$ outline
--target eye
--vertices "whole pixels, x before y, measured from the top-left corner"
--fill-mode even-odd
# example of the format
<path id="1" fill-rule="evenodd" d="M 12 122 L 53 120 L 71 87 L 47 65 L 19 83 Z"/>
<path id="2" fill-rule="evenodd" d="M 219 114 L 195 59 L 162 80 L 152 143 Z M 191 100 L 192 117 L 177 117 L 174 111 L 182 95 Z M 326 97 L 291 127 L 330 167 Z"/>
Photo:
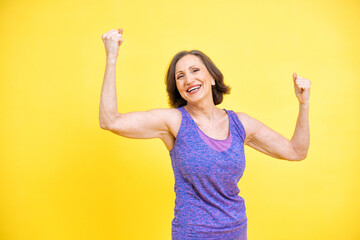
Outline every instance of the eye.
<path id="1" fill-rule="evenodd" d="M 195 72 L 199 71 L 200 70 L 196 68 L 192 71 Z"/>
<path id="2" fill-rule="evenodd" d="M 179 79 L 183 77 L 183 75 L 181 74 L 179 75 L 178 75 L 176 79 Z"/>

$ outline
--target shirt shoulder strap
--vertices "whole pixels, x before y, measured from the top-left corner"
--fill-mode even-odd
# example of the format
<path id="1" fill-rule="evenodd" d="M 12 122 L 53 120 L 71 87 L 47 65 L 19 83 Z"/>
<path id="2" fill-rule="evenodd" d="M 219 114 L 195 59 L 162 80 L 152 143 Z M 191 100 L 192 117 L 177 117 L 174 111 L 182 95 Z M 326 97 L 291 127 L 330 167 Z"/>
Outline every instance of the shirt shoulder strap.
<path id="1" fill-rule="evenodd" d="M 243 142 L 246 138 L 246 133 L 243 125 L 235 112 L 231 110 L 227 110 L 228 114 L 229 114 L 230 126 L 234 128 L 235 130 L 239 135 Z"/>

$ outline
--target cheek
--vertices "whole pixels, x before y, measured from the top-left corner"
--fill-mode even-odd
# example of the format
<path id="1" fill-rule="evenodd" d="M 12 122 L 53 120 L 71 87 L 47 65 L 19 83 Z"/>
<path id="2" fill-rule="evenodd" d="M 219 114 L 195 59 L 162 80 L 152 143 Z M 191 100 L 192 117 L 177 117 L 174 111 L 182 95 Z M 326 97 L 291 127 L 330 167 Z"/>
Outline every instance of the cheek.
<path id="1" fill-rule="evenodd" d="M 180 95 L 182 96 L 183 92 L 182 94 L 182 90 L 180 84 L 176 84 L 176 88 Z"/>
<path id="2" fill-rule="evenodd" d="M 176 81 L 176 86 L 177 90 L 181 93 L 183 89 L 183 86 L 181 81 Z"/>
<path id="3" fill-rule="evenodd" d="M 183 91 L 185 91 L 181 84 L 181 83 L 177 84 L 176 83 L 176 87 L 182 99 L 185 99 L 186 97 L 186 93 Z"/>

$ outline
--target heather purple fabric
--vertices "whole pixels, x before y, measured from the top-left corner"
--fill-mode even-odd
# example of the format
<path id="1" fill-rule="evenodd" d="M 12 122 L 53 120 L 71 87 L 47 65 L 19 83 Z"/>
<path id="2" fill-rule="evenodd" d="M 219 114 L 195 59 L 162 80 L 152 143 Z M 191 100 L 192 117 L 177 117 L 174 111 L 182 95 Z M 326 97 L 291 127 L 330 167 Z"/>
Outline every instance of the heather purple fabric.
<path id="1" fill-rule="evenodd" d="M 223 151 L 227 150 L 231 145 L 232 140 L 232 136 L 231 131 L 228 138 L 224 140 L 220 140 L 214 139 L 208 136 L 204 133 L 202 132 L 200 128 L 197 128 L 198 132 L 200 136 L 207 145 L 212 148 L 220 152 Z"/>
<path id="2" fill-rule="evenodd" d="M 173 148 L 170 152 L 171 160 L 175 178 L 175 189 L 176 196 L 174 214 L 174 218 L 172 222 L 172 240 L 198 240 L 202 239 L 223 240 L 247 240 L 247 220 L 244 199 L 238 195 L 240 191 L 237 185 L 244 172 L 245 167 L 244 140 L 246 135 L 243 126 L 237 116 L 233 111 L 226 111 L 229 118 L 229 125 L 230 131 L 229 138 L 225 140 L 218 140 L 200 134 L 198 126 L 183 106 L 177 109 L 182 113 L 182 122 Z M 217 142 L 223 145 L 219 148 L 213 146 Z"/>

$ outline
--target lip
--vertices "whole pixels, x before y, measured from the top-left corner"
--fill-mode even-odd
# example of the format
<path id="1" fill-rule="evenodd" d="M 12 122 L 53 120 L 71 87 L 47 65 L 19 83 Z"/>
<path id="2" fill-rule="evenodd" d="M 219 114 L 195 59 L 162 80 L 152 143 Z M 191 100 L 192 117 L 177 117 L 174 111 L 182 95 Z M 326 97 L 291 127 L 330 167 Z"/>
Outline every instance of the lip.
<path id="1" fill-rule="evenodd" d="M 199 86 L 201 86 L 201 84 L 197 84 L 189 86 L 186 90 L 187 93 L 189 89 L 190 90 L 192 88 Z"/>

